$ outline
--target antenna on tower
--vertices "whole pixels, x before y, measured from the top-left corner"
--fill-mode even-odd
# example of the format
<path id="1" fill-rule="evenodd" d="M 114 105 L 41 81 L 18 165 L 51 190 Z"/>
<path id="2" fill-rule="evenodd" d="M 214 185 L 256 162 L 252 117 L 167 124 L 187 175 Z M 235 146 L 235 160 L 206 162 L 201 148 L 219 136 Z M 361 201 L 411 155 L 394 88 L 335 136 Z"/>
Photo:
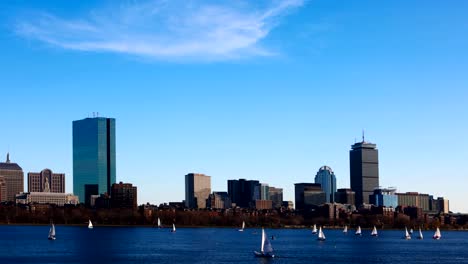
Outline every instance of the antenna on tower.
<path id="1" fill-rule="evenodd" d="M 365 132 L 363 128 L 362 133 L 362 141 L 364 144 L 365 140 Z"/>

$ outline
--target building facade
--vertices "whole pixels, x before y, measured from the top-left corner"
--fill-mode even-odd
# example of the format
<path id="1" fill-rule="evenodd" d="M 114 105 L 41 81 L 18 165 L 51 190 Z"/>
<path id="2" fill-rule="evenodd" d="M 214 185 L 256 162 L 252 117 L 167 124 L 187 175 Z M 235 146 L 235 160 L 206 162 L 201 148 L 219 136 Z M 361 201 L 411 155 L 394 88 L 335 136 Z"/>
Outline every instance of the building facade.
<path id="1" fill-rule="evenodd" d="M 295 200 L 296 210 L 305 210 L 309 208 L 314 205 L 318 205 L 322 204 L 326 202 L 326 195 L 323 191 L 320 184 L 314 183 L 295 183 Z"/>
<path id="2" fill-rule="evenodd" d="M 67 204 L 72 205 L 77 205 L 79 202 L 78 197 L 72 194 L 61 193 L 41 192 L 26 192 L 28 193 L 23 193 L 16 195 L 16 203 L 19 204 L 53 204 L 59 206 L 63 206 Z"/>
<path id="3" fill-rule="evenodd" d="M 208 208 L 217 209 L 228 209 L 232 207 L 232 205 L 231 200 L 227 192 L 214 192 L 208 196 L 207 205 Z"/>
<path id="4" fill-rule="evenodd" d="M 206 208 L 206 205 L 208 197 L 211 193 L 211 177 L 203 174 L 191 173 L 185 175 L 185 203 L 186 207 L 191 208 Z"/>
<path id="5" fill-rule="evenodd" d="M 260 194 L 258 190 L 256 193 L 256 189 L 259 190 L 260 185 L 259 181 L 253 180 L 240 179 L 238 180 L 228 180 L 228 193 L 231 199 L 232 203 L 234 203 L 238 206 L 242 208 L 249 208 L 255 206 L 255 200 L 260 200 Z"/>
<path id="6" fill-rule="evenodd" d="M 404 207 L 415 207 L 422 208 L 423 211 L 430 211 L 430 196 L 427 194 L 421 194 L 417 192 L 407 192 L 405 193 L 395 193 L 398 197 L 398 205 Z"/>
<path id="7" fill-rule="evenodd" d="M 381 188 L 374 190 L 374 193 L 369 197 L 370 201 L 370 204 L 377 206 L 389 207 L 396 208 L 398 205 L 398 197 L 396 194 L 396 188 L 390 187 L 388 188 Z"/>
<path id="8" fill-rule="evenodd" d="M 32 172 L 28 172 L 28 192 L 46 192 L 61 193 L 65 193 L 65 173 L 54 173 L 49 169 L 45 169 L 38 173 Z"/>
<path id="9" fill-rule="evenodd" d="M 269 210 L 273 208 L 272 205 L 272 201 L 270 200 L 262 200 L 260 199 L 255 201 L 255 209 L 260 210 Z"/>
<path id="10" fill-rule="evenodd" d="M 6 202 L 7 200 L 7 192 L 6 181 L 4 177 L 2 176 L 0 176 L 0 202 Z"/>
<path id="11" fill-rule="evenodd" d="M 379 187 L 379 170 L 378 151 L 375 144 L 365 142 L 363 137 L 363 142 L 355 143 L 350 151 L 350 178 L 351 188 L 355 193 L 356 206 L 369 203 L 369 195 L 373 194 L 374 189 Z"/>
<path id="12" fill-rule="evenodd" d="M 16 163 L 11 163 L 9 153 L 7 154 L 6 162 L 0 162 L 0 177 L 3 177 L 6 189 L 6 197 L 5 201 L 14 202 L 17 194 L 24 192 L 24 174 L 22 168 Z"/>
<path id="13" fill-rule="evenodd" d="M 110 204 L 112 208 L 132 208 L 137 209 L 137 187 L 132 185 L 133 184 L 120 182 L 118 183 L 114 183 L 111 187 Z"/>
<path id="14" fill-rule="evenodd" d="M 330 167 L 326 166 L 322 166 L 317 173 L 315 177 L 315 183 L 321 184 L 322 189 L 325 193 L 326 195 L 326 202 L 329 203 L 334 203 L 335 201 L 335 193 L 337 189 L 336 186 L 336 178 L 334 173 Z"/>
<path id="15" fill-rule="evenodd" d="M 111 185 L 116 182 L 116 153 L 115 122 L 115 118 L 94 117 L 96 118 L 86 118 L 81 120 L 73 121 L 73 186 L 74 194 L 79 197 L 80 202 L 85 202 L 85 184 L 97 184 L 99 193 L 110 193 Z"/>

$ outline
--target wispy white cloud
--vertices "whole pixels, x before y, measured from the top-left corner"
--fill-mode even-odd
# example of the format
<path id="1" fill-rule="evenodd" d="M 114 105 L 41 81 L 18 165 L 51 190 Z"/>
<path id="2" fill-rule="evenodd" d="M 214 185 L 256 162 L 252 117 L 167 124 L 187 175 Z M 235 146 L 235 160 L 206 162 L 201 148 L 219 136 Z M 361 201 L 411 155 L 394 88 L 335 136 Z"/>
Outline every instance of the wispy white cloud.
<path id="1" fill-rule="evenodd" d="M 260 45 L 260 41 L 267 37 L 271 30 L 280 23 L 282 17 L 287 14 L 293 9 L 303 5 L 303 0 L 291 0 L 262 2 L 256 1 L 249 2 L 231 1 L 226 4 L 212 3 L 197 1 L 156 0 L 152 1 L 139 1 L 125 4 L 115 5 L 90 11 L 87 15 L 79 19 L 72 19 L 62 18 L 46 12 L 38 12 L 34 14 L 34 18 L 22 19 L 16 24 L 15 31 L 20 35 L 27 38 L 34 39 L 65 49 L 84 51 L 111 52 L 127 54 L 158 59 L 169 59 L 222 60 L 255 56 L 265 56 L 272 55 L 271 51 Z"/>

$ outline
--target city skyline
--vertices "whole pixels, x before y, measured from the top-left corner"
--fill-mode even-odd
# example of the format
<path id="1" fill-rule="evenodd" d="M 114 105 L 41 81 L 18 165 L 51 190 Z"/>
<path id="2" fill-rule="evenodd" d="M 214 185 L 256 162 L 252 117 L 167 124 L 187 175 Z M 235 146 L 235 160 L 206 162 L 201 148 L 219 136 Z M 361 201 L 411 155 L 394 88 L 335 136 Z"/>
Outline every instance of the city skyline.
<path id="1" fill-rule="evenodd" d="M 1 54 L 5 68 L 0 74 L 4 113 L 0 134 L 0 156 L 10 152 L 12 162 L 18 163 L 25 173 L 46 168 L 67 175 L 66 192 L 72 192 L 72 121 L 90 117 L 93 111 L 117 119 L 117 181 L 129 182 L 138 187 L 138 202 L 158 203 L 184 200 L 184 175 L 192 171 L 212 176 L 212 191 L 224 191 L 228 179 L 254 179 L 283 189 L 284 200 L 294 200 L 294 183 L 313 182 L 315 173 L 323 164 L 331 167 L 337 176 L 337 188 L 350 188 L 349 147 L 365 128 L 368 140 L 377 144 L 379 151 L 379 185 L 397 187 L 400 193 L 415 191 L 449 199 L 452 212 L 468 212 L 463 183 L 468 177 L 468 170 L 465 166 L 468 146 L 466 117 L 468 56 L 465 50 L 467 44 L 465 18 L 467 3 L 447 4 L 428 1 L 377 3 L 368 0 L 354 4 L 320 0 L 247 3 L 198 3 L 194 6 L 200 22 L 184 28 L 190 42 L 183 42 L 172 26 L 166 18 L 148 14 L 136 19 L 132 12 L 143 8 L 138 3 L 158 4 L 158 0 L 127 3 L 117 6 L 92 0 L 85 3 L 53 2 L 18 2 L 2 3 L 0 24 Z M 181 2 L 165 7 L 163 14 L 187 14 L 189 8 Z M 227 38 L 212 39 L 198 32 L 219 32 Z M 231 20 L 207 13 L 215 7 Z M 109 42 L 104 43 L 93 32 L 105 32 Z M 131 36 L 137 42 L 127 43 L 121 36 Z M 177 49 L 165 49 L 164 43 L 174 44 Z M 109 21 L 117 24 L 107 31 Z M 162 31 L 155 30 L 156 25 L 164 25 Z M 224 22 L 237 27 L 222 27 Z M 162 40 L 153 37 L 168 36 Z"/>

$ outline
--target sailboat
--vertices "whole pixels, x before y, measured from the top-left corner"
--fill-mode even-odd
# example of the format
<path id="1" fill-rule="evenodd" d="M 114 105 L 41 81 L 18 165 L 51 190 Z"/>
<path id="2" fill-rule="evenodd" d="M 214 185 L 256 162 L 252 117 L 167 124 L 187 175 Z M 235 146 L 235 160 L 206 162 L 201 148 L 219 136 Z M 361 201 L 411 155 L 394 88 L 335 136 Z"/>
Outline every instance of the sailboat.
<path id="1" fill-rule="evenodd" d="M 359 225 L 355 233 L 356 236 L 361 236 L 362 234 L 361 228 Z"/>
<path id="2" fill-rule="evenodd" d="M 437 228 L 433 236 L 433 239 L 439 240 L 441 237 L 441 233 L 439 228 L 437 226 Z"/>
<path id="3" fill-rule="evenodd" d="M 240 232 L 243 232 L 245 227 L 245 220 L 244 222 L 243 220 L 241 229 L 237 230 Z"/>
<path id="4" fill-rule="evenodd" d="M 318 236 L 317 240 L 321 241 L 325 241 L 326 239 L 326 238 L 322 230 L 322 227 L 319 228 Z"/>
<path id="5" fill-rule="evenodd" d="M 174 222 L 173 225 L 171 232 L 174 232 L 172 233 L 176 232 L 176 228 Z"/>
<path id="6" fill-rule="evenodd" d="M 409 240 L 411 239 L 411 236 L 408 231 L 406 227 L 405 228 L 405 235 L 404 239 Z"/>
<path id="7" fill-rule="evenodd" d="M 374 237 L 378 236 L 378 233 L 375 225 L 371 233 L 371 236 L 376 236 Z"/>
<path id="8" fill-rule="evenodd" d="M 419 234 L 417 238 L 419 239 L 423 239 L 423 235 L 420 227 L 419 229 Z"/>
<path id="9" fill-rule="evenodd" d="M 161 221 L 159 217 L 158 218 L 157 224 L 158 228 L 162 228 Z"/>
<path id="10" fill-rule="evenodd" d="M 317 234 L 317 229 L 315 223 L 312 230 L 312 234 Z"/>
<path id="11" fill-rule="evenodd" d="M 262 233 L 261 248 L 260 252 L 254 251 L 254 255 L 257 257 L 270 258 L 274 258 L 275 256 L 273 253 L 273 249 L 269 240 L 263 228 L 262 229 Z"/>
<path id="12" fill-rule="evenodd" d="M 93 229 L 93 225 L 90 219 L 89 220 L 88 227 L 89 229 Z"/>
<path id="13" fill-rule="evenodd" d="M 348 230 L 347 226 L 345 225 L 343 232 L 343 233 L 347 234 Z"/>
<path id="14" fill-rule="evenodd" d="M 55 232 L 55 227 L 53 223 L 52 222 L 49 232 L 48 239 L 50 240 L 54 240 L 56 239 Z"/>
<path id="15" fill-rule="evenodd" d="M 409 234 L 413 234 L 413 230 L 412 227 L 409 231 Z"/>

